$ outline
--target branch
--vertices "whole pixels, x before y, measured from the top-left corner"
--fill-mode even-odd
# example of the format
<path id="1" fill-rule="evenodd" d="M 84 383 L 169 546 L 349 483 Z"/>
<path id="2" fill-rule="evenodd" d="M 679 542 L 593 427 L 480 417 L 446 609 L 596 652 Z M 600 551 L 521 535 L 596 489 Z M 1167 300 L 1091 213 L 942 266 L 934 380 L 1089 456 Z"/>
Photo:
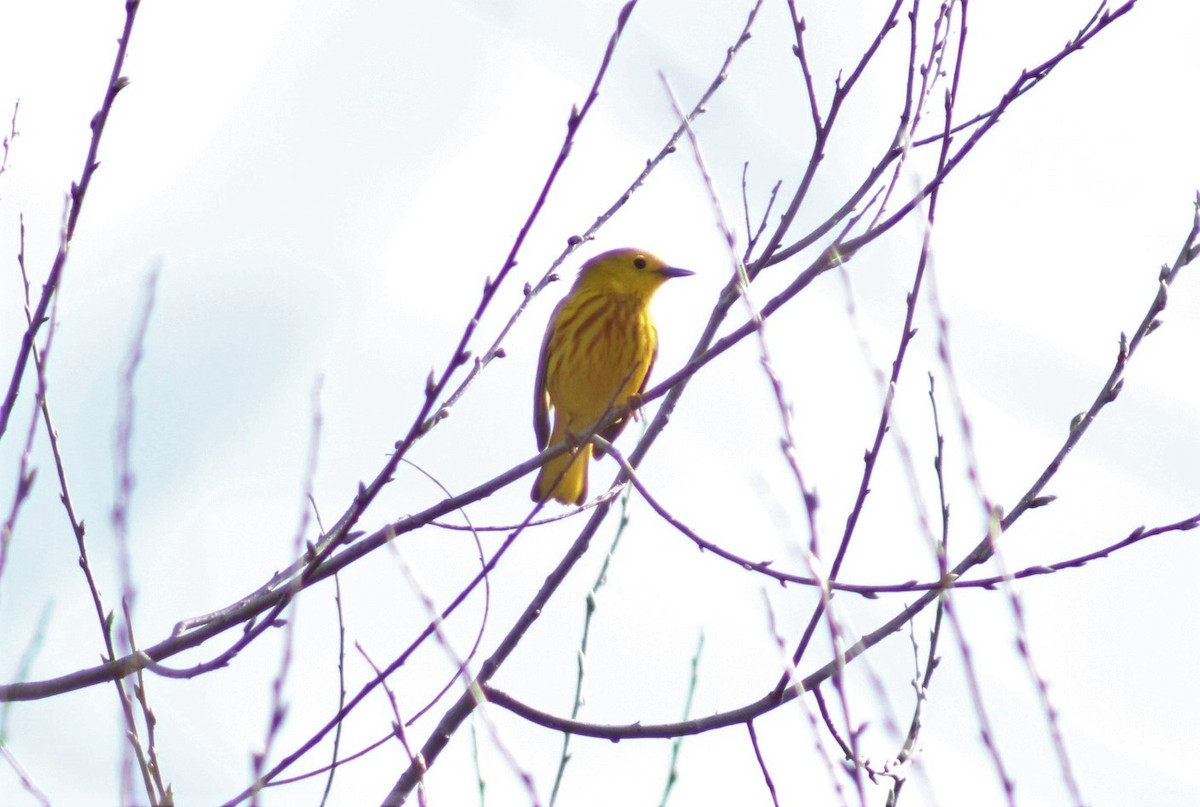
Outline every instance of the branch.
<path id="1" fill-rule="evenodd" d="M 97 159 L 100 140 L 117 94 L 129 83 L 129 78 L 121 76 L 134 21 L 141 0 L 125 0 L 126 17 L 109 80 L 101 106 L 90 122 L 92 133 L 87 156 L 78 182 L 72 182 L 69 197 L 69 207 L 58 250 L 30 324 L 24 333 L 7 391 L 0 405 L 0 439 L 5 434 L 37 333 L 46 320 L 50 304 L 58 289 L 85 196 L 95 172 L 100 164 Z"/>

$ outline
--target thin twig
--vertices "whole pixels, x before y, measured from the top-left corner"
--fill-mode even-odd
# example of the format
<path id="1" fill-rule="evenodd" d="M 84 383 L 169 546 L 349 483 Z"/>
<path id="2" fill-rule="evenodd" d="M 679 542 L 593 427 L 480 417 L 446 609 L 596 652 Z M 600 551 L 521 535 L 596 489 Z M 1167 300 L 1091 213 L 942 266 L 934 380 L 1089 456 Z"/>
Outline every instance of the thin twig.
<path id="1" fill-rule="evenodd" d="M 132 619 L 137 593 L 134 584 L 129 539 L 128 519 L 134 486 L 134 475 L 131 462 L 133 427 L 135 420 L 135 378 L 143 357 L 150 318 L 154 307 L 156 283 L 158 274 L 156 269 L 146 279 L 143 303 L 124 363 L 118 387 L 118 411 L 114 442 L 114 473 L 116 489 L 111 514 L 121 594 L 121 613 L 123 617 L 123 630 L 116 634 L 116 644 L 127 656 L 137 653 Z M 142 744 L 133 709 L 133 702 L 124 680 L 115 683 L 127 730 L 125 752 L 134 754 L 149 803 L 169 805 L 174 799 L 161 787 L 161 774 L 152 743 Z M 153 714 L 146 703 L 144 684 L 138 669 L 134 689 L 149 733 L 154 723 Z M 110 613 L 101 623 L 109 660 L 116 657 L 113 639 L 114 616 Z M 88 571 L 89 585 L 95 585 Z"/>
<path id="2" fill-rule="evenodd" d="M 896 758 L 897 765 L 905 765 L 915 759 L 920 733 L 923 726 L 922 717 L 933 675 L 940 661 L 938 649 L 945 608 L 944 601 L 939 600 L 935 613 L 933 626 L 930 632 L 929 644 L 922 672 L 918 656 L 918 647 L 915 635 L 915 627 L 910 626 L 914 657 L 917 668 L 913 681 L 915 693 L 913 712 L 908 731 Z M 944 439 L 939 418 L 935 391 L 934 376 L 929 373 L 929 395 L 935 440 L 934 465 L 937 482 L 941 519 L 937 558 L 940 572 L 945 576 L 948 555 L 950 510 L 946 492 L 944 469 Z M 906 780 L 899 776 L 892 784 L 887 800 L 887 807 L 895 807 Z"/>
<path id="3" fill-rule="evenodd" d="M 443 620 L 435 603 L 396 544 L 389 545 L 393 556 L 399 564 L 409 587 L 417 596 L 434 629 L 433 636 L 439 646 L 455 666 L 458 678 L 466 689 L 466 694 L 475 699 L 476 707 L 472 716 L 482 720 L 493 745 L 499 752 L 513 774 L 521 783 L 531 807 L 540 807 L 540 802 L 531 775 L 520 763 L 503 740 L 480 690 L 475 685 L 475 677 L 471 671 L 469 661 L 456 651 L 443 629 Z M 410 765 L 413 758 L 410 754 Z"/>
<path id="4" fill-rule="evenodd" d="M 129 83 L 129 79 L 121 74 L 140 0 L 125 0 L 126 15 L 122 33 L 117 41 L 117 51 L 101 106 L 90 122 L 91 138 L 79 179 L 71 185 L 67 215 L 56 256 L 42 288 L 42 293 L 23 337 L 6 393 L 0 403 L 0 438 L 5 434 L 38 331 L 47 320 L 47 313 L 59 287 L 69 251 L 86 194 L 99 163 L 98 154 L 101 137 L 118 93 Z"/>
<path id="5" fill-rule="evenodd" d="M 289 605 L 290 614 L 284 626 L 280 662 L 271 683 L 271 696 L 268 711 L 268 724 L 261 752 L 251 753 L 251 771 L 256 783 L 261 780 L 261 772 L 286 719 L 287 709 L 284 694 L 293 656 L 297 618 L 297 608 L 294 599 Z M 303 546 L 312 515 L 310 505 L 313 499 L 313 486 L 317 470 L 322 422 L 320 395 L 322 379 L 318 376 L 311 393 L 311 421 L 307 457 L 303 480 L 304 488 L 298 522 L 293 537 L 293 554 L 299 554 Z M 256 786 L 251 796 L 251 804 L 257 804 L 260 790 Z"/>
<path id="6" fill-rule="evenodd" d="M 31 348 L 33 352 L 38 383 L 37 396 L 25 434 L 23 448 L 19 456 L 14 493 L 7 516 L 0 526 L 0 579 L 6 567 L 9 547 L 16 530 L 16 525 L 21 509 L 32 491 L 37 475 L 37 468 L 31 463 L 33 447 L 37 428 L 39 410 L 45 412 L 46 380 L 42 356 L 35 343 Z M 19 218 L 19 244 L 17 259 L 23 284 L 25 302 L 24 307 L 27 323 L 31 323 L 32 317 L 30 294 L 30 283 L 25 264 L 25 232 L 23 213 Z M 52 320 L 48 330 L 46 344 L 43 352 L 48 356 L 55 328 Z M 6 139 L 3 158 L 7 160 L 8 144 Z"/>
<path id="7" fill-rule="evenodd" d="M 374 678 L 363 685 L 357 693 L 311 737 L 293 752 L 282 759 L 269 771 L 265 772 L 261 778 L 262 783 L 269 783 L 314 747 L 389 676 L 406 663 L 412 655 L 436 630 L 436 625 L 431 621 L 408 646 L 408 647 Z M 523 533 L 523 529 L 517 529 L 505 540 L 481 570 L 438 615 L 441 620 L 447 619 L 469 596 L 478 584 L 489 575 L 519 536 Z M 426 757 L 426 749 L 416 756 L 410 768 L 414 787 L 424 777 L 424 773 L 431 761 Z M 242 802 L 252 791 L 251 787 L 231 799 L 225 804 L 232 805 Z M 534 507 L 530 515 L 530 520 L 540 511 L 542 504 Z M 387 543 L 395 537 L 393 533 L 382 542 Z M 482 668 L 487 669 L 487 661 Z M 468 708 L 463 714 L 470 713 Z"/>
<path id="8" fill-rule="evenodd" d="M 337 655 L 338 677 L 338 697 L 337 706 L 339 711 L 344 708 L 346 699 L 345 652 L 346 631 L 345 627 L 340 576 L 334 575 L 334 601 L 338 627 L 338 650 Z M 333 782 L 338 765 L 343 730 L 343 726 L 339 723 L 332 740 L 330 754 L 331 759 L 328 774 L 319 807 L 325 807 L 332 791 Z"/>
<path id="9" fill-rule="evenodd" d="M 0 753 L 13 771 L 27 794 L 43 807 L 51 807 L 52 803 L 45 793 L 35 783 L 32 778 L 17 759 L 15 755 L 6 743 L 0 741 Z"/>
<path id="10" fill-rule="evenodd" d="M 599 600 L 598 596 L 602 588 L 608 581 L 609 570 L 622 537 L 630 522 L 629 513 L 629 505 L 633 488 L 627 485 L 622 496 L 617 526 L 611 543 L 586 598 L 584 620 L 577 657 L 577 670 L 571 717 L 577 718 L 583 704 L 583 688 L 592 622 Z M 551 807 L 555 805 L 567 764 L 570 759 L 569 747 L 572 736 L 564 733 L 563 741 L 549 803 Z"/>
<path id="11" fill-rule="evenodd" d="M 10 133 L 4 137 L 0 146 L 2 153 L 0 153 L 0 177 L 6 172 L 8 165 L 8 161 L 12 144 L 20 133 L 17 129 L 16 126 L 20 103 L 19 97 L 14 103 L 13 111 L 10 121 Z"/>
<path id="12" fill-rule="evenodd" d="M 757 736 L 753 720 L 745 722 L 750 740 L 764 782 L 770 794 L 774 807 L 779 807 L 778 795 L 773 781 L 763 755 Z"/>
<path id="13" fill-rule="evenodd" d="M 491 603 L 491 578 L 485 575 L 483 579 L 483 598 L 482 613 L 473 643 L 465 658 L 466 663 L 473 661 L 479 651 L 490 613 Z M 413 714 L 408 721 L 408 725 L 412 725 L 437 704 L 453 686 L 461 672 L 456 672 L 429 702 Z M 481 569 L 485 565 L 486 559 L 479 533 L 474 527 L 468 511 L 461 507 L 458 511 L 466 523 L 466 528 L 471 532 Z M 451 491 L 438 479 L 423 468 L 409 460 L 404 462 L 419 472 L 439 488 L 445 496 L 452 497 Z"/>
<path id="14" fill-rule="evenodd" d="M 686 693 L 683 714 L 684 721 L 689 717 L 698 681 L 698 670 L 700 657 L 704 646 L 704 634 L 701 632 L 691 661 L 689 683 Z M 683 737 L 677 737 L 672 741 L 668 775 L 660 802 L 659 807 L 666 807 L 669 797 L 678 778 L 678 760 L 682 745 Z"/>

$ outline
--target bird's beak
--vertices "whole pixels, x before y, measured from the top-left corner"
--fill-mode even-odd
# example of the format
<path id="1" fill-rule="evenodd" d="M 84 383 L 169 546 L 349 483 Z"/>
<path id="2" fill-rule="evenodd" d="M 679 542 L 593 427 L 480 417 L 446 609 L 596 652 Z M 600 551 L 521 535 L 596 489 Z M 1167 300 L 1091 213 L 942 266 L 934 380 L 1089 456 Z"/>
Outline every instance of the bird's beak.
<path id="1" fill-rule="evenodd" d="M 667 267 L 660 269 L 658 273 L 665 278 L 674 278 L 690 276 L 696 274 L 692 271 L 675 267 Z"/>

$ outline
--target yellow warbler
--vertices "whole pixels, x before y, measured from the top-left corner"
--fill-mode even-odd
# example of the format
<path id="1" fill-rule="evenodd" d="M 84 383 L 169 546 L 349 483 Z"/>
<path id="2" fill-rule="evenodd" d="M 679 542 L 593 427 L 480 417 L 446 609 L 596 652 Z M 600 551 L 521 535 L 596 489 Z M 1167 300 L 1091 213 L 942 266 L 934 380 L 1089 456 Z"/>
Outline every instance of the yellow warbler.
<path id="1" fill-rule="evenodd" d="M 647 252 L 627 248 L 608 251 L 585 263 L 574 286 L 552 314 L 541 349 L 534 395 L 534 428 L 539 450 L 586 434 L 610 409 L 623 406 L 644 389 L 657 352 L 657 333 L 647 309 L 652 295 L 667 279 L 691 275 L 688 270 L 671 267 Z M 553 498 L 564 504 L 580 504 L 586 499 L 589 458 L 602 455 L 589 441 L 547 462 L 540 471 L 531 493 L 534 502 Z M 626 424 L 624 417 L 599 434 L 613 441 Z M 554 410 L 553 430 L 550 426 L 550 410 Z"/>

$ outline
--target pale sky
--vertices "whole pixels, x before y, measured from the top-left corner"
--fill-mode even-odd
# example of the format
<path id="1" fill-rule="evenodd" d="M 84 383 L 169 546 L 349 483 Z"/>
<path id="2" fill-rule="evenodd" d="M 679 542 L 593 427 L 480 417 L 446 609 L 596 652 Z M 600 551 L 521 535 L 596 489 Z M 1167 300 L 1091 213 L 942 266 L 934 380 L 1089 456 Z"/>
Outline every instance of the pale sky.
<path id="1" fill-rule="evenodd" d="M 221 608 L 254 590 L 293 558 L 318 378 L 321 424 L 314 496 L 327 523 L 338 517 L 417 414 L 430 367 L 443 368 L 489 276 L 495 276 L 553 161 L 572 105 L 582 103 L 616 19 L 619 2 L 259 3 L 145 3 L 74 243 L 61 292 L 47 384 L 77 509 L 87 523 L 93 563 L 111 607 L 121 592 L 110 520 L 118 382 L 150 272 L 158 271 L 157 294 L 136 387 L 131 533 L 137 637 L 146 645 L 166 637 L 177 620 Z M 1200 175 L 1195 79 L 1200 73 L 1200 6 L 1190 0 L 1145 0 L 1017 103 L 942 189 L 931 264 L 984 491 L 1008 508 L 1037 477 L 1110 371 L 1121 333 L 1133 333 L 1189 228 Z M 1091 806 L 1200 802 L 1192 767 L 1200 742 L 1200 610 L 1195 603 L 1196 533 L 1167 533 L 1080 568 L 1017 583 L 1036 668 L 1047 681 L 1083 797 Z M 792 647 L 815 599 L 702 554 L 636 498 L 593 625 L 581 719 L 606 724 L 679 720 L 692 653 L 705 636 L 693 715 L 726 711 L 762 696 L 781 672 L 771 621 Z M 1022 518 L 1001 545 L 1009 569 L 1057 562 L 1200 512 L 1200 283 L 1196 264 L 1180 273 L 1161 327 L 1133 358 L 1120 399 L 1103 413 L 1047 491 L 1059 500 Z M 697 274 L 664 287 L 655 303 L 661 348 L 652 385 L 683 365 L 731 268 L 695 163 L 684 144 L 627 207 L 570 259 L 505 340 L 506 352 L 409 458 L 459 493 L 534 455 L 530 405 L 537 347 L 547 318 L 582 260 L 610 246 L 637 245 Z M 25 318 L 16 256 L 20 215 L 34 294 L 52 263 L 66 192 L 79 173 L 123 18 L 122 2 L 8 3 L 0 13 L 0 130 L 21 101 L 0 197 L 0 377 L 7 379 Z M 890 365 L 922 233 L 914 219 L 848 264 L 857 310 L 850 322 L 843 282 L 829 272 L 768 322 L 767 341 L 794 415 L 798 459 L 821 498 L 817 524 L 827 552 L 840 536 L 880 407 L 871 364 Z M 750 5 L 641 0 L 557 186 L 471 349 L 484 350 L 567 242 L 613 202 L 675 126 L 659 70 L 687 105 L 709 84 Z M 678 518 L 732 552 L 805 575 L 806 518 L 779 448 L 779 415 L 750 340 L 697 376 L 641 470 L 647 485 Z M 983 535 L 926 286 L 882 464 L 842 581 L 887 584 L 935 576 L 897 448 L 910 452 L 924 506 L 937 508 L 927 374 L 937 375 L 951 499 L 954 562 Z M 695 128 L 742 245 L 741 166 L 756 216 L 776 179 L 790 196 L 813 141 L 785 3 L 768 1 L 727 81 Z M 35 494 L 23 505 L 0 586 L 0 683 L 8 683 L 48 608 L 29 680 L 52 678 L 95 663 L 102 646 L 43 434 L 37 436 Z M 266 732 L 269 691 L 283 650 L 278 630 L 218 672 L 187 682 L 148 676 L 163 766 L 180 804 L 217 804 L 241 791 Z M 350 691 L 370 675 L 353 642 L 386 665 L 427 621 L 403 567 L 443 606 L 479 568 L 468 534 L 425 529 L 342 574 Z M 1009 600 L 1000 592 L 961 590 L 954 597 L 1018 805 L 1067 804 L 1036 690 L 1019 655 Z M 7 707 L 7 746 L 56 806 L 115 803 L 122 731 L 113 687 Z M 1004 804 L 970 706 L 958 644 L 947 627 L 907 804 Z M 1092 15 L 1088 1 L 972 4 L 959 117 L 990 107 L 1021 71 L 1051 57 Z M 584 602 L 616 527 L 614 517 L 494 683 L 544 711 L 569 715 Z M 907 39 L 895 32 L 844 113 L 801 221 L 820 222 L 878 156 L 894 129 Z M 299 599 L 285 724 L 271 758 L 289 753 L 335 712 L 337 622 L 329 584 Z M 575 740 L 559 805 L 657 804 L 668 769 L 669 742 Z M 872 760 L 887 760 L 911 714 L 912 645 L 903 631 L 859 660 L 846 686 Z M 686 739 L 672 804 L 771 804 L 743 727 Z M 838 793 L 805 710 L 794 703 L 755 724 L 783 803 L 839 804 Z M 524 534 L 493 574 L 485 657 L 583 526 L 582 516 Z M 878 28 L 881 3 L 825 3 L 807 9 L 809 55 L 822 100 Z M 548 804 L 561 738 L 493 708 L 496 732 Z M 377 804 L 404 767 L 395 742 L 341 771 L 330 804 Z M 477 803 L 471 736 L 463 729 L 428 774 L 430 804 Z M 453 673 L 447 652 L 432 642 L 391 680 L 407 718 Z M 440 500 L 440 490 L 406 467 L 363 520 L 367 531 Z M 0 449 L 0 518 L 7 518 L 36 382 L 30 375 Z M 476 724 L 489 805 L 531 802 L 482 722 Z M 914 595 L 838 599 L 839 619 L 852 635 L 875 629 Z M 529 508 L 527 477 L 472 508 L 475 525 L 517 524 Z M 387 734 L 393 715 L 379 692 L 347 721 L 345 754 Z M 457 653 L 470 647 L 482 610 L 475 597 L 447 628 Z M 263 804 L 317 804 L 320 779 L 266 792 Z M 752 294 L 760 305 L 816 255 L 769 270 Z M 32 805 L 9 766 L 0 764 L 0 802 Z M 800 668 L 809 673 L 829 660 L 827 631 Z M 408 731 L 422 744 L 450 700 Z M 592 469 L 593 494 L 616 474 L 609 459 Z M 297 775 L 329 760 L 326 745 L 289 771 Z M 921 160 L 897 188 L 908 193 L 930 163 Z M 914 626 L 923 656 L 931 614 Z M 883 804 L 885 788 L 868 785 L 867 804 Z M 489 555 L 504 533 L 483 534 Z M 637 428 L 617 444 L 632 452 Z"/>

